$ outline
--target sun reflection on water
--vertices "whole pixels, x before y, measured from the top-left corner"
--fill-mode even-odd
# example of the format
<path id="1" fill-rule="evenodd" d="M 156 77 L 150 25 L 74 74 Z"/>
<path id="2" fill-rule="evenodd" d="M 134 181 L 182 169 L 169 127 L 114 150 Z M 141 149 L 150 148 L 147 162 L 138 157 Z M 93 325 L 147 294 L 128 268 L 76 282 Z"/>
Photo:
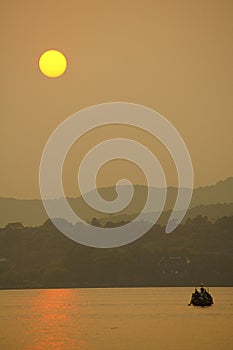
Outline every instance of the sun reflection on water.
<path id="1" fill-rule="evenodd" d="M 49 290 L 39 290 L 31 301 L 28 312 L 28 317 L 31 318 L 30 329 L 25 330 L 26 332 L 27 343 L 23 350 L 79 350 L 87 350 L 87 345 L 82 336 L 79 326 L 81 323 L 81 318 L 79 308 L 79 304 L 77 301 L 83 302 L 84 295 L 80 295 L 80 301 L 77 297 L 77 292 L 75 298 L 75 306 L 73 303 L 73 294 L 71 289 L 51 289 Z M 77 326 L 74 333 L 74 315 L 75 317 L 75 322 Z"/>

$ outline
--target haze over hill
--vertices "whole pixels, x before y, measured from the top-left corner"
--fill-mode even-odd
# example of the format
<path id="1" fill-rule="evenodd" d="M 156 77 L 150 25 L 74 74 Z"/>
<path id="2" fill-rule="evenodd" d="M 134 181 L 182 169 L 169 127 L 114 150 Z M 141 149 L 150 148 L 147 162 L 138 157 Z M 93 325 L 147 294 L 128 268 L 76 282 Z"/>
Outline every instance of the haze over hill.
<path id="1" fill-rule="evenodd" d="M 206 215 L 209 219 L 213 221 L 222 216 L 229 216 L 233 214 L 233 177 L 229 177 L 227 180 L 217 182 L 216 185 L 201 187 L 194 189 L 191 203 L 186 217 L 193 217 L 197 215 Z M 38 199 L 34 200 L 24 200 L 9 198 L 0 198 L 0 208 L 1 212 L 0 223 L 1 228 L 9 222 L 20 221 L 25 225 L 33 226 L 40 225 L 48 218 L 43 206 L 42 201 Z M 128 218 L 129 220 L 142 210 L 147 196 L 147 186 L 134 185 L 135 192 L 133 200 L 126 209 L 115 215 L 111 215 L 111 220 L 116 221 Z M 93 217 L 106 221 L 108 218 L 105 213 L 98 212 L 88 207 L 81 197 L 67 199 L 74 210 L 82 219 L 89 220 Z M 177 196 L 177 188 L 168 187 L 167 198 L 163 214 L 160 219 L 160 223 L 165 224 L 170 211 L 173 207 Z M 115 187 L 99 188 L 99 193 L 107 200 L 113 200 L 116 196 Z M 160 195 L 162 189 L 154 188 L 152 190 L 156 197 Z M 150 213 L 148 213 L 148 221 L 150 217 Z"/>

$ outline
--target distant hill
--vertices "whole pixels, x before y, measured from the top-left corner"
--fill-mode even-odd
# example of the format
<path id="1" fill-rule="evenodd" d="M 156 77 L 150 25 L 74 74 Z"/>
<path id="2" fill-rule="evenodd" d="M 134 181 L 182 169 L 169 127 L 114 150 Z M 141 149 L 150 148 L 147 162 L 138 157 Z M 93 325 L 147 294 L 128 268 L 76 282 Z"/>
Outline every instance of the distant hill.
<path id="1" fill-rule="evenodd" d="M 222 181 L 217 182 L 215 185 L 202 187 L 198 187 L 198 188 L 194 190 L 192 200 L 191 207 L 195 207 L 201 205 L 213 204 L 218 203 L 232 203 L 233 201 L 233 177 L 230 177 Z"/>
<path id="2" fill-rule="evenodd" d="M 202 205 L 189 209 L 184 217 L 183 222 L 184 222 L 189 218 L 194 218 L 198 216 L 206 216 L 210 222 L 214 223 L 218 219 L 222 217 L 226 217 L 233 216 L 233 203 L 225 204 L 227 203 L 219 204 Z M 115 223 L 125 221 L 130 221 L 134 219 L 136 215 L 135 214 L 129 215 L 122 214 L 120 215 L 114 215 L 110 217 L 106 216 L 99 221 L 104 224 L 110 220 Z M 157 223 L 161 225 L 166 225 L 171 214 L 171 210 L 167 210 L 162 213 Z M 149 213 L 143 217 L 148 221 L 152 222 L 151 218 L 155 215 L 153 213 Z"/>
<path id="3" fill-rule="evenodd" d="M 222 216 L 228 216 L 233 214 L 233 176 L 223 181 L 220 181 L 214 185 L 210 186 L 201 187 L 194 189 L 189 211 L 185 217 L 193 217 L 200 214 L 208 216 L 209 219 L 213 221 Z M 0 210 L 1 214 L 0 219 L 0 227 L 4 226 L 9 222 L 19 221 L 28 226 L 35 226 L 40 225 L 47 219 L 47 215 L 42 204 L 41 200 L 22 200 L 10 198 L 0 198 Z M 135 192 L 133 200 L 127 208 L 123 211 L 114 216 L 114 221 L 117 218 L 121 218 L 133 216 L 141 211 L 145 202 L 147 194 L 147 186 L 134 185 Z M 102 219 L 106 218 L 106 215 L 91 209 L 85 203 L 82 198 L 78 197 L 79 198 L 67 198 L 74 211 L 77 212 L 80 217 L 86 220 L 90 220 L 93 216 Z M 173 187 L 168 187 L 167 199 L 164 211 L 161 218 L 163 225 L 167 219 L 169 212 L 173 207 L 177 196 L 177 188 Z M 110 187 L 108 188 L 100 188 L 99 191 L 102 196 L 107 200 L 113 200 L 116 196 L 115 187 Z M 155 196 L 159 196 L 161 192 L 161 189 L 153 188 Z"/>

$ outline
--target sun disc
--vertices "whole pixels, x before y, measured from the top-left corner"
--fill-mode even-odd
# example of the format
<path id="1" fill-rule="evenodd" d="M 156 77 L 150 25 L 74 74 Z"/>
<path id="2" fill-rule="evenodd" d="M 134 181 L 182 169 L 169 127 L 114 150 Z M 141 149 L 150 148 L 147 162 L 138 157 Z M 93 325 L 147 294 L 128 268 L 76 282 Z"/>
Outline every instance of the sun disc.
<path id="1" fill-rule="evenodd" d="M 56 50 L 48 50 L 43 53 L 40 57 L 39 62 L 39 67 L 42 73 L 46 76 L 51 78 L 55 78 L 61 76 L 65 71 L 67 67 L 67 61 L 64 55 L 60 51 Z"/>

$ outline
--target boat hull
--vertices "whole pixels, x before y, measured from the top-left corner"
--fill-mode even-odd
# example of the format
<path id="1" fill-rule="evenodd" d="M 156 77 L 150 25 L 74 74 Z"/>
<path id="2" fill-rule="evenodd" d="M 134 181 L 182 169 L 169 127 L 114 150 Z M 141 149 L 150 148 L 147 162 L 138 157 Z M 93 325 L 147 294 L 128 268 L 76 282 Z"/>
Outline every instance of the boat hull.
<path id="1" fill-rule="evenodd" d="M 213 305 L 213 300 L 212 296 L 208 293 L 209 294 L 206 294 L 202 296 L 195 296 L 197 295 L 193 294 L 191 300 L 190 305 L 199 306 L 206 307 L 204 306 L 209 306 Z"/>

